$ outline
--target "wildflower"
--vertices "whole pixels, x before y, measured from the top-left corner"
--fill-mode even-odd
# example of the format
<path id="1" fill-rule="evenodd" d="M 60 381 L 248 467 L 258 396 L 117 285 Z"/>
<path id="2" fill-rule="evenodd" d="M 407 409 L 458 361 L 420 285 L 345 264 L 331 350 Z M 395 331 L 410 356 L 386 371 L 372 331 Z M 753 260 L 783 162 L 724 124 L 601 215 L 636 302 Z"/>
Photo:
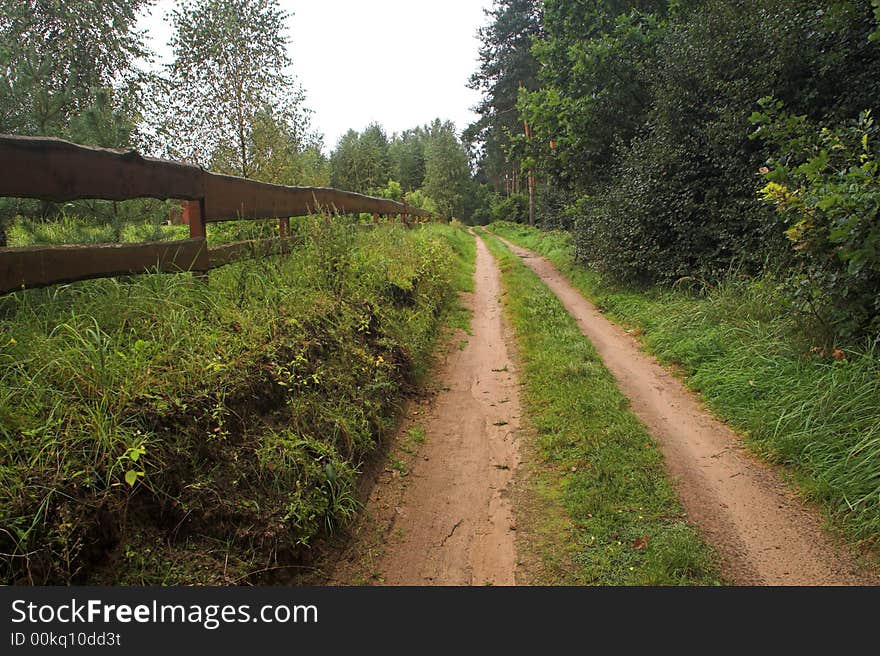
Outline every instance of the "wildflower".
<path id="1" fill-rule="evenodd" d="M 14 337 L 10 337 L 9 340 L 8 345 L 13 345 L 17 344 L 17 339 L 16 341 Z"/>

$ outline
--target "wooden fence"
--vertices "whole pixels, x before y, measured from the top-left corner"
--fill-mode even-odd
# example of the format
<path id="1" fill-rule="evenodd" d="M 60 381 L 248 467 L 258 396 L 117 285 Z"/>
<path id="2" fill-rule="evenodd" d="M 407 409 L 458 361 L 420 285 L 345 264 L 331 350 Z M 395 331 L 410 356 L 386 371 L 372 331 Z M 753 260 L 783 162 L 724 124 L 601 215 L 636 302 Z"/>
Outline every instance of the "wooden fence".
<path id="1" fill-rule="evenodd" d="M 390 200 L 327 188 L 289 187 L 208 172 L 202 168 L 171 161 L 144 157 L 133 151 L 124 152 L 84 146 L 53 138 L 0 135 L 0 197 L 32 198 L 60 202 L 81 199 L 125 200 L 144 198 L 185 200 L 183 215 L 190 228 L 190 240 L 163 242 L 26 247 L 0 249 L 0 293 L 92 278 L 139 274 L 151 271 L 203 273 L 256 253 L 283 250 L 290 237 L 289 218 L 318 213 L 368 213 L 377 216 L 400 216 L 406 223 L 412 218 L 432 218 L 429 212 Z M 205 224 L 240 219 L 279 219 L 279 239 L 235 243 L 208 249 Z"/>

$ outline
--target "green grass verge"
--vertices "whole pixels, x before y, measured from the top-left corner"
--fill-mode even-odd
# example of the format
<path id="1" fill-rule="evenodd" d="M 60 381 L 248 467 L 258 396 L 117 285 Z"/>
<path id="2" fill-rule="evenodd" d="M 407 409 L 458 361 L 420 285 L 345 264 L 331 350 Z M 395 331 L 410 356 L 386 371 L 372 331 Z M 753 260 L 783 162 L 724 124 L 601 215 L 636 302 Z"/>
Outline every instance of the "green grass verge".
<path id="1" fill-rule="evenodd" d="M 524 517 L 528 534 L 540 537 L 525 542 L 541 563 L 548 583 L 631 585 L 712 584 L 720 580 L 713 552 L 687 521 L 663 466 L 662 456 L 646 430 L 629 409 L 628 404 L 596 352 L 556 296 L 496 238 L 484 236 L 489 247 L 501 266 L 505 308 L 514 327 L 523 368 L 525 415 L 536 433 L 537 445 L 529 492 L 542 500 Z"/>
<path id="2" fill-rule="evenodd" d="M 821 504 L 838 528 L 851 540 L 876 549 L 880 532 L 880 352 L 876 347 L 840 348 L 835 359 L 832 347 L 812 345 L 783 301 L 774 280 L 733 278 L 702 293 L 670 288 L 634 289 L 607 284 L 597 273 L 575 263 L 570 237 L 564 232 L 545 232 L 517 224 L 495 223 L 489 229 L 515 243 L 549 257 L 573 284 L 616 321 L 637 331 L 648 350 L 683 375 L 688 386 L 700 392 L 713 411 L 745 436 L 751 448 L 768 459 L 787 466 L 807 496 Z"/>
<path id="3" fill-rule="evenodd" d="M 398 225 L 359 230 L 340 220 L 328 224 L 321 220 L 301 220 L 295 227 L 304 240 L 289 256 L 246 261 L 211 272 L 207 285 L 187 275 L 153 275 L 89 281 L 0 297 L 0 558 L 0 581 L 7 583 L 219 584 L 253 582 L 307 558 L 310 543 L 349 519 L 358 509 L 354 491 L 359 467 L 393 426 L 401 399 L 427 369 L 440 327 L 465 322 L 456 293 L 469 288 L 474 256 L 473 238 L 459 227 L 434 225 L 408 230 Z"/>

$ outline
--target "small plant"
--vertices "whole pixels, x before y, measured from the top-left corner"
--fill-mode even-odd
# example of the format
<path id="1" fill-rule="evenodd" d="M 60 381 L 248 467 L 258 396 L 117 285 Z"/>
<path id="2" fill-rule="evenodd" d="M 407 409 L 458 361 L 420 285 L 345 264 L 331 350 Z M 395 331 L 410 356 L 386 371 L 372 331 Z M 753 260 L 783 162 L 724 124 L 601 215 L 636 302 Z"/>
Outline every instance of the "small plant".
<path id="1" fill-rule="evenodd" d="M 139 466 L 139 459 L 146 454 L 146 449 L 142 446 L 130 447 L 118 460 L 118 463 L 125 471 L 123 478 L 125 482 L 129 487 L 133 487 L 139 479 L 145 477 L 145 471 L 135 468 Z"/>

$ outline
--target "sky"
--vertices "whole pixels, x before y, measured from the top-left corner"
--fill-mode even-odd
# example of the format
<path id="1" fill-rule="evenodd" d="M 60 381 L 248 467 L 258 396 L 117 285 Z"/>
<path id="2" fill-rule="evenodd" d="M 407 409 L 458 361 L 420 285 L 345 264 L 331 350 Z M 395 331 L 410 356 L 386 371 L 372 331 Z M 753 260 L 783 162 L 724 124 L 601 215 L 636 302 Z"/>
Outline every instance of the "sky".
<path id="1" fill-rule="evenodd" d="M 479 45 L 477 29 L 487 22 L 482 9 L 491 7 L 491 0 L 280 0 L 282 7 L 293 15 L 288 21 L 289 50 L 293 63 L 293 73 L 305 90 L 307 106 L 313 110 L 312 126 L 324 135 L 325 150 L 330 151 L 349 128 L 361 130 L 373 121 L 381 123 L 389 135 L 439 118 L 453 121 L 460 132 L 477 117 L 470 109 L 479 101 L 479 94 L 466 87 L 469 76 L 476 70 Z M 160 62 L 169 60 L 171 28 L 164 15 L 175 5 L 175 0 L 158 0 L 149 12 L 142 17 L 139 26 L 147 31 L 147 41 Z"/>

